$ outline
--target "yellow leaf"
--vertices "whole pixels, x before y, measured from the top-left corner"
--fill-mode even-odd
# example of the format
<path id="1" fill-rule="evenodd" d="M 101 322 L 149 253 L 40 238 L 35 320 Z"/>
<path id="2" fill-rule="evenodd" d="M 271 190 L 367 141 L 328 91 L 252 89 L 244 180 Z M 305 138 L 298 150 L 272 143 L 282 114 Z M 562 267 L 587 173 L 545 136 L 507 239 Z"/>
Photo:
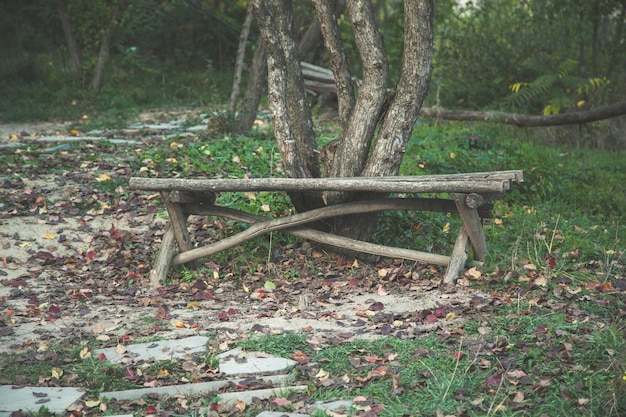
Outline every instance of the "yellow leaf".
<path id="1" fill-rule="evenodd" d="M 185 328 L 187 327 L 185 323 L 180 321 L 179 321 L 175 323 L 174 322 L 174 326 L 177 328 Z"/>
<path id="2" fill-rule="evenodd" d="M 42 235 L 43 240 L 44 239 L 54 239 L 55 237 L 55 235 L 53 233 L 47 232 Z"/>
<path id="3" fill-rule="evenodd" d="M 88 346 L 86 346 L 80 351 L 79 355 L 81 359 L 87 359 L 91 357 L 91 351 L 90 351 Z"/>
<path id="4" fill-rule="evenodd" d="M 178 147 L 178 143 L 174 141 L 170 143 L 170 147 Z"/>
<path id="5" fill-rule="evenodd" d="M 54 367 L 51 370 L 51 374 L 53 378 L 60 379 L 63 375 L 64 372 L 62 368 Z"/>
<path id="6" fill-rule="evenodd" d="M 448 233 L 450 230 L 450 223 L 446 223 L 442 229 L 442 230 L 444 233 Z"/>
<path id="7" fill-rule="evenodd" d="M 586 102 L 585 100 L 581 100 L 577 102 L 577 107 L 579 108 L 583 108 L 585 106 Z"/>
<path id="8" fill-rule="evenodd" d="M 111 178 L 109 174 L 103 173 L 104 174 L 100 174 L 96 180 L 96 181 L 101 182 L 111 180 Z"/>
<path id="9" fill-rule="evenodd" d="M 73 129 L 69 131 L 70 135 L 73 136 L 77 136 L 81 133 L 78 130 L 74 129 Z"/>
<path id="10" fill-rule="evenodd" d="M 456 154 L 453 152 L 452 151 L 449 155 L 451 159 L 452 159 L 456 158 Z"/>
<path id="11" fill-rule="evenodd" d="M 115 351 L 118 355 L 122 355 L 127 352 L 127 350 L 125 346 L 122 344 L 120 343 L 116 346 Z"/>
<path id="12" fill-rule="evenodd" d="M 503 224 L 503 221 L 502 220 L 498 218 L 494 218 L 493 223 L 494 221 L 494 224 L 499 226 Z"/>
<path id="13" fill-rule="evenodd" d="M 87 121 L 89 120 L 89 116 L 85 114 L 85 115 L 82 116 L 82 120 L 86 122 Z"/>
<path id="14" fill-rule="evenodd" d="M 15 134 L 11 134 L 9 137 L 10 141 L 15 141 L 19 140 L 19 136 Z"/>
<path id="15" fill-rule="evenodd" d="M 85 402 L 85 406 L 89 408 L 93 408 L 98 406 L 100 405 L 100 401 L 98 400 L 88 400 L 86 401 Z"/>
<path id="16" fill-rule="evenodd" d="M 378 270 L 378 274 L 380 278 L 384 277 L 388 274 L 388 270 L 384 268 L 382 268 Z"/>
<path id="17" fill-rule="evenodd" d="M 160 369 L 157 374 L 157 378 L 164 378 L 168 376 L 169 376 L 169 371 L 166 369 Z"/>
<path id="18" fill-rule="evenodd" d="M 456 314 L 453 312 L 448 312 L 446 315 L 445 320 L 448 321 L 452 321 L 456 318 Z"/>
<path id="19" fill-rule="evenodd" d="M 317 379 L 322 380 L 326 379 L 329 377 L 329 373 L 326 371 L 322 369 L 321 368 L 315 376 Z"/>
<path id="20" fill-rule="evenodd" d="M 247 197 L 251 200 L 256 200 L 256 196 L 255 193 L 251 192 L 244 192 L 243 195 Z"/>
<path id="21" fill-rule="evenodd" d="M 187 309 L 201 308 L 200 307 L 202 306 L 200 302 L 198 301 L 192 301 L 187 304 Z"/>
<path id="22" fill-rule="evenodd" d="M 237 400 L 235 406 L 234 406 L 236 410 L 240 413 L 242 413 L 246 408 L 246 403 L 240 400 Z"/>

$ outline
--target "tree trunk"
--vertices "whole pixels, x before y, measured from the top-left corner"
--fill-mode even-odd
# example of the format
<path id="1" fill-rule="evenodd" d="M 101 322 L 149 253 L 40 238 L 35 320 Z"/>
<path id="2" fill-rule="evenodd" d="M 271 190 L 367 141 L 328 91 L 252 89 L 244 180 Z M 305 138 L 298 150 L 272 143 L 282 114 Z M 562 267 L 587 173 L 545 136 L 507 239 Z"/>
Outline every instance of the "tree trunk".
<path id="1" fill-rule="evenodd" d="M 91 85 L 91 91 L 99 91 L 103 83 L 105 66 L 110 51 L 110 47 L 114 32 L 115 29 L 126 6 L 126 0 L 119 0 L 114 2 L 112 10 L 110 22 L 105 29 L 102 35 L 99 53 L 98 56 Z"/>
<path id="2" fill-rule="evenodd" d="M 262 97 L 265 93 L 267 89 L 267 53 L 261 36 L 257 42 L 255 51 L 253 56 L 250 74 L 247 84 L 246 92 L 243 99 L 243 104 L 239 110 L 233 128 L 234 133 L 240 134 L 244 134 L 250 131 L 256 118 L 258 108 Z"/>
<path id="3" fill-rule="evenodd" d="M 253 0 L 253 11 L 268 51 L 267 59 L 268 73 L 268 97 L 270 112 L 273 121 L 276 140 L 281 154 L 286 176 L 294 178 L 320 177 L 320 170 L 311 112 L 307 101 L 297 48 L 292 35 L 292 15 L 291 2 L 287 0 Z M 321 196 L 293 193 L 289 195 L 298 212 L 321 206 Z"/>
<path id="4" fill-rule="evenodd" d="M 237 104 L 241 83 L 243 68 L 243 64 L 248 37 L 253 17 L 251 3 L 248 7 L 246 16 L 240 36 L 235 66 L 235 73 L 233 83 L 233 87 L 231 93 L 229 107 L 229 112 L 234 115 L 237 109 Z"/>
<path id="5" fill-rule="evenodd" d="M 71 26 L 71 22 L 67 6 L 67 0 L 57 0 L 57 8 L 61 24 L 67 43 L 72 73 L 78 76 L 81 72 L 81 55 L 73 32 Z"/>
<path id="6" fill-rule="evenodd" d="M 327 154 L 328 169 L 324 175 L 339 177 L 397 175 L 407 143 L 426 92 L 431 75 L 433 16 L 433 0 L 405 0 L 405 36 L 402 73 L 393 98 L 388 95 L 388 66 L 382 37 L 379 32 L 372 4 L 366 0 L 347 0 L 346 4 L 350 22 L 363 67 L 363 81 L 356 95 L 345 56 L 337 22 L 331 0 L 314 0 L 322 33 L 335 78 L 340 108 L 341 134 L 330 146 L 318 151 L 309 107 L 305 96 L 302 71 L 292 34 L 291 21 L 291 2 L 287 0 L 253 0 L 253 8 L 260 31 L 268 50 L 268 98 L 276 138 L 287 176 L 300 178 L 320 176 L 318 152 Z M 310 210 L 322 204 L 335 204 L 364 197 L 342 192 L 328 192 L 321 195 L 307 195 L 294 201 L 297 211 Z M 366 238 L 372 228 L 373 222 L 365 216 L 351 216 L 336 223 L 336 231 L 349 237 Z M 381 125 L 378 136 L 374 135 L 380 121 Z"/>

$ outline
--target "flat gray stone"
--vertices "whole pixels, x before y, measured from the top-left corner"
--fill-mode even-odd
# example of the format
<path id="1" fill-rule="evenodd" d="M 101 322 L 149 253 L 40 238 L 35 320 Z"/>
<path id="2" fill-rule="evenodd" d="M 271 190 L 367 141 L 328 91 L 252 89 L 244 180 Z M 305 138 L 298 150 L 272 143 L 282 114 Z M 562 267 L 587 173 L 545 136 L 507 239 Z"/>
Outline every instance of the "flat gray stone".
<path id="1" fill-rule="evenodd" d="M 95 351 L 97 357 L 102 352 L 110 362 L 119 362 L 125 359 L 135 362 L 141 361 L 156 360 L 183 359 L 193 354 L 206 352 L 206 345 L 209 340 L 209 337 L 199 336 L 192 336 L 183 339 L 167 340 L 130 345 L 125 346 L 126 352 L 122 354 L 116 353 L 116 347 L 107 348 Z"/>
<path id="2" fill-rule="evenodd" d="M 335 401 L 317 401 L 312 405 L 319 410 L 330 411 L 335 411 L 341 409 L 348 411 L 352 408 L 352 401 L 348 400 L 337 400 Z"/>
<path id="3" fill-rule="evenodd" d="M 247 352 L 240 348 L 236 348 L 218 355 L 220 372 L 226 375 L 253 374 L 275 373 L 289 369 L 297 364 L 295 361 L 266 354 L 262 352 Z"/>
<path id="4" fill-rule="evenodd" d="M 9 385 L 0 386 L 0 417 L 10 416 L 12 412 L 20 410 L 27 411 L 37 411 L 40 407 L 45 406 L 50 412 L 57 413 L 64 413 L 67 407 L 77 401 L 85 394 L 85 390 L 71 387 L 27 387 L 19 388 Z"/>
<path id="5" fill-rule="evenodd" d="M 172 396 L 178 393 L 189 396 L 205 394 L 214 392 L 231 383 L 240 383 L 244 381 L 243 379 L 232 379 L 225 380 L 186 384 L 147 388 L 141 388 L 121 391 L 101 392 L 100 398 L 114 399 L 119 400 L 130 400 L 137 399 L 149 394 L 164 395 Z M 269 381 L 276 385 L 281 385 L 289 382 L 292 378 L 287 375 L 277 375 L 262 378 L 262 380 Z"/>
<path id="6" fill-rule="evenodd" d="M 300 392 L 305 390 L 309 387 L 305 385 L 298 385 L 294 386 L 290 386 L 255 390 L 224 393 L 217 395 L 218 401 L 223 404 L 226 404 L 237 401 L 241 401 L 246 404 L 250 404 L 254 398 L 258 398 L 262 400 L 280 396 L 285 392 L 294 391 Z"/>
<path id="7" fill-rule="evenodd" d="M 290 413 L 280 412 L 268 411 L 264 411 L 259 414 L 255 417 L 308 417 L 311 415 L 307 414 Z"/>

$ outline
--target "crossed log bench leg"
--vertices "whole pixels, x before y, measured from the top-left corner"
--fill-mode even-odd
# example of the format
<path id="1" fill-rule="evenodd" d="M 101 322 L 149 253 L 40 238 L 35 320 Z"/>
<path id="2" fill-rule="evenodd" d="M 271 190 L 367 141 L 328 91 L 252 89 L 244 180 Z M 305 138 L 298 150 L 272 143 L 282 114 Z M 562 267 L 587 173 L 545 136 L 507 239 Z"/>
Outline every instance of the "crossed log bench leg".
<path id="1" fill-rule="evenodd" d="M 280 230 L 307 239 L 355 251 L 390 257 L 402 258 L 448 267 L 443 281 L 452 284 L 462 272 L 468 257 L 469 242 L 472 242 L 474 258 L 478 260 L 483 259 L 487 254 L 487 246 L 482 227 L 482 220 L 474 201 L 484 204 L 484 199 L 478 195 L 454 194 L 454 204 L 447 200 L 417 198 L 373 200 L 342 204 L 323 208 L 279 219 L 270 219 L 229 208 L 214 205 L 215 195 L 211 193 L 173 191 L 161 193 L 170 218 L 153 268 L 150 274 L 151 287 L 157 287 L 160 281 L 165 279 L 171 265 L 188 264 L 194 268 L 198 267 L 196 260 L 233 247 L 262 234 Z M 338 236 L 301 226 L 303 224 L 334 216 L 388 210 L 454 211 L 455 207 L 463 220 L 451 257 L 408 249 L 379 245 Z M 243 232 L 203 247 L 193 248 L 187 226 L 188 215 L 219 216 L 251 224 L 250 228 Z"/>

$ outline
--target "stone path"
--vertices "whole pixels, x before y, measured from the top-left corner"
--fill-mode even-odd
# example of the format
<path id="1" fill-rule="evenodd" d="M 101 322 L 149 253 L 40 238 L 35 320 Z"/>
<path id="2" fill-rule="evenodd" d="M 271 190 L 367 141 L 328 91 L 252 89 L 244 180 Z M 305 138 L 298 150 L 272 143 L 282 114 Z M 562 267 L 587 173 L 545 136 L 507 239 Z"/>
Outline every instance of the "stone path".
<path id="1" fill-rule="evenodd" d="M 271 388 L 221 393 L 217 396 L 220 403 L 239 401 L 250 404 L 253 398 L 266 399 L 291 391 L 304 391 L 308 387 L 304 385 L 290 385 L 292 378 L 288 371 L 296 365 L 295 361 L 266 354 L 262 352 L 250 352 L 237 348 L 218 355 L 220 373 L 225 376 L 224 380 L 196 383 L 100 393 L 100 398 L 123 400 L 137 399 L 149 394 L 164 395 L 173 395 L 177 394 L 213 397 L 217 391 L 229 385 L 237 383 L 252 375 L 264 381 L 271 382 L 275 388 Z M 10 417 L 11 413 L 20 410 L 25 411 L 35 411 L 44 405 L 50 412 L 62 414 L 72 405 L 84 396 L 86 390 L 70 387 L 57 387 L 53 388 L 39 387 L 22 387 L 7 385 L 0 387 L 0 417 Z M 126 364 L 158 360 L 184 360 L 194 354 L 202 354 L 205 350 L 208 337 L 194 336 L 187 338 L 129 345 L 122 348 L 109 348 L 96 351 L 96 355 L 104 354 L 107 361 Z M 321 403 L 311 404 L 314 408 L 327 410 L 340 409 L 349 409 L 352 404 L 348 401 L 336 401 L 331 403 Z M 279 413 L 264 411 L 256 417 L 306 417 L 306 414 L 286 413 Z"/>

